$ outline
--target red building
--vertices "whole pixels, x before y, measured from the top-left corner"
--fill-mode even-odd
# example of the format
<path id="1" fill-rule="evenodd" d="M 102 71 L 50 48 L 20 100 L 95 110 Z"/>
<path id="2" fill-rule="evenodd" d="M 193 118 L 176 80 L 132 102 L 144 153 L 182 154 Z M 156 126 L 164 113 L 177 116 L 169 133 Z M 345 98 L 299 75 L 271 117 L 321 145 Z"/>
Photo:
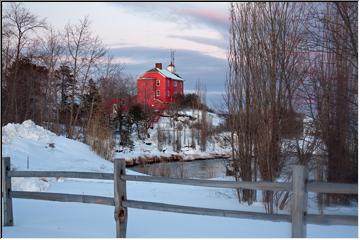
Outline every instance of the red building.
<path id="1" fill-rule="evenodd" d="M 105 101 L 104 105 L 112 115 L 114 118 L 119 110 L 124 111 L 128 111 L 131 106 L 135 104 L 139 104 L 148 106 L 158 111 L 158 114 L 154 115 L 150 122 L 152 127 L 153 123 L 157 122 L 162 111 L 166 109 L 168 104 L 174 102 L 176 98 L 176 95 L 183 95 L 184 91 L 183 79 L 175 72 L 175 67 L 173 63 L 168 64 L 167 69 L 163 69 L 161 63 L 156 63 L 154 68 L 147 71 L 137 79 L 137 95 L 122 99 L 116 98 Z"/>
<path id="2" fill-rule="evenodd" d="M 137 103 L 147 105 L 155 109 L 160 110 L 165 109 L 167 104 L 175 101 L 175 98 L 177 94 L 183 95 L 184 91 L 183 79 L 175 72 L 175 67 L 172 62 L 168 65 L 167 69 L 163 69 L 161 63 L 156 63 L 154 68 L 147 71 L 137 79 Z"/>

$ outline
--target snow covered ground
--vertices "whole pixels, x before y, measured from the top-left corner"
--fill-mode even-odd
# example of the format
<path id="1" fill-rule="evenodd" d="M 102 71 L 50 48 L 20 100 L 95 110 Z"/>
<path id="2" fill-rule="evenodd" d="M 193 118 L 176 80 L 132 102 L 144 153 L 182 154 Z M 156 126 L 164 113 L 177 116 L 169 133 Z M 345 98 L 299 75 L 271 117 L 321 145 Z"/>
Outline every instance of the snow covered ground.
<path id="1" fill-rule="evenodd" d="M 14 222 L 15 226 L 3 228 L 3 237 L 115 237 L 114 207 L 91 204 L 54 202 L 22 199 L 13 199 Z M 12 168 L 27 170 L 27 156 L 29 156 L 29 170 L 60 170 L 106 172 L 113 172 L 112 163 L 101 158 L 91 151 L 87 145 L 62 137 L 57 136 L 27 121 L 25 124 L 11 125 L 3 128 L 2 145 L 2 156 L 11 156 Z M 291 225 L 287 223 L 241 219 L 192 215 L 143 210 L 129 209 L 129 213 L 127 233 L 127 237 L 291 237 Z M 238 203 L 235 192 L 230 189 L 223 189 L 154 183 L 128 182 L 127 187 L 128 198 L 133 200 L 150 201 L 192 206 L 240 210 L 263 212 L 264 208 L 259 202 L 250 206 Z M 14 188 L 18 190 L 86 194 L 113 197 L 113 181 L 97 180 L 33 178 L 32 179 L 14 178 L 12 183 Z M 358 234 L 358 226 L 324 226 L 307 224 L 307 237 L 351 237 L 356 238 Z M 357 215 L 357 206 L 344 208 L 326 209 L 324 213 Z M 128 175 L 137 173 L 127 169 Z M 48 143 L 54 143 L 54 147 L 50 147 Z"/>
<path id="2" fill-rule="evenodd" d="M 72 203 L 62 203 L 56 202 L 14 199 L 14 215 L 15 227 L 4 227 L 4 237 L 115 237 L 115 224 L 113 216 L 114 207 L 90 204 Z M 129 209 L 129 213 L 127 233 L 127 237 L 241 237 L 291 237 L 291 225 L 287 223 L 242 219 L 191 215 L 134 209 Z M 239 205 L 231 192 L 224 191 L 220 189 L 211 189 L 161 184 L 131 183 L 127 185 L 129 199 L 163 202 L 177 204 L 198 206 L 231 209 L 242 209 L 261 210 L 262 206 L 253 206 Z M 48 190 L 52 192 L 88 193 L 107 196 L 112 196 L 112 183 L 101 183 L 70 180 L 55 184 Z M 357 227 L 345 226 L 331 226 L 307 225 L 307 237 L 357 237 Z"/>
<path id="3" fill-rule="evenodd" d="M 121 151 L 120 156 L 124 158 L 129 162 L 140 157 L 150 158 L 155 156 L 168 158 L 174 155 L 180 155 L 183 160 L 188 160 L 210 158 L 216 158 L 217 155 L 230 156 L 231 150 L 230 145 L 226 141 L 227 134 L 225 133 L 218 134 L 209 138 L 207 142 L 207 148 L 205 152 L 201 151 L 199 145 L 195 140 L 195 144 L 194 148 L 190 147 L 191 143 L 191 125 L 198 121 L 197 119 L 201 117 L 201 112 L 198 110 L 181 110 L 178 117 L 169 117 L 166 112 L 154 126 L 153 129 L 148 130 L 149 137 L 145 140 L 138 140 L 136 132 L 133 133 L 132 137 L 134 144 L 133 149 L 125 148 L 120 147 Z M 224 122 L 223 118 L 214 113 L 207 112 L 207 121 L 209 126 L 217 127 Z M 158 132 L 160 128 L 164 134 L 166 141 L 160 150 L 158 146 Z M 181 150 L 177 152 L 173 148 L 172 140 L 173 142 L 178 133 L 180 136 L 181 146 Z M 182 130 L 178 132 L 174 132 L 175 126 L 178 126 L 180 123 L 182 127 Z"/>

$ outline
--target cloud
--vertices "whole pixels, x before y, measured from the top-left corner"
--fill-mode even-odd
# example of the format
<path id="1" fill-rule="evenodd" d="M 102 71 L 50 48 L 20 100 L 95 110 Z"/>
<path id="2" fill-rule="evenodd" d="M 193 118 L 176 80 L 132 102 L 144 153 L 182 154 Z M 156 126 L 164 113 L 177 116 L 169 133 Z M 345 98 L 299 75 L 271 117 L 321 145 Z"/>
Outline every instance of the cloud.
<path id="1" fill-rule="evenodd" d="M 183 13 L 202 19 L 207 19 L 207 21 L 209 21 L 213 22 L 217 24 L 226 24 L 227 20 L 227 15 L 223 13 L 218 12 L 206 9 L 193 9 L 187 8 L 189 9 L 181 9 L 179 10 L 180 14 L 185 14 Z"/>
<path id="2" fill-rule="evenodd" d="M 107 3 L 107 5 L 119 10 L 124 17 L 128 15 L 129 22 L 126 26 L 119 27 L 117 32 L 126 31 L 126 35 L 117 35 L 116 42 L 112 42 L 107 45 L 111 48 L 139 47 L 156 48 L 163 47 L 167 49 L 188 50 L 198 51 L 208 56 L 226 59 L 228 37 L 227 33 L 228 29 L 227 25 L 228 23 L 227 17 L 228 13 L 227 7 L 228 3 L 162 3 L 164 2 L 151 3 L 143 2 L 139 3 L 119 2 L 117 3 Z"/>
<path id="3" fill-rule="evenodd" d="M 228 29 L 228 17 L 227 12 L 224 12 L 223 9 L 219 10 L 214 10 L 206 8 L 192 8 L 188 7 L 186 8 L 180 8 L 175 10 L 176 14 L 179 16 L 185 17 L 189 18 L 189 21 L 193 23 L 195 19 L 195 21 L 202 23 L 215 28 L 223 33 L 227 31 Z"/>
<path id="4" fill-rule="evenodd" d="M 194 36 L 173 35 L 169 35 L 170 38 L 184 39 L 185 40 L 191 41 L 202 44 L 211 45 L 224 49 L 227 49 L 227 41 L 225 41 L 222 39 L 216 39 L 204 37 Z"/>
<path id="5" fill-rule="evenodd" d="M 145 61 L 140 59 L 136 59 L 131 57 L 114 57 L 113 59 L 112 57 L 111 63 L 114 64 L 141 64 L 147 62 Z"/>
<path id="6" fill-rule="evenodd" d="M 179 36 L 169 35 L 161 38 L 156 41 L 156 39 L 150 43 L 150 41 L 146 41 L 134 42 L 126 44 L 112 44 L 107 46 L 111 49 L 126 49 L 131 48 L 135 49 L 144 48 L 150 49 L 151 48 L 159 49 L 161 48 L 166 51 L 169 52 L 170 49 L 174 49 L 177 51 L 195 51 L 201 54 L 208 56 L 225 60 L 227 55 L 227 50 L 224 48 L 215 45 L 221 45 L 221 41 L 225 46 L 226 42 L 225 41 L 215 40 L 194 36 Z M 209 44 L 211 40 L 214 43 L 216 42 L 216 44 Z"/>
<path id="7" fill-rule="evenodd" d="M 228 3 L 219 3 L 221 2 L 213 3 L 208 2 L 200 3 L 189 2 L 175 3 L 169 3 L 163 2 L 149 3 L 145 2 L 139 3 L 134 3 L 127 2 L 125 3 L 111 3 L 112 5 L 128 9 L 130 11 L 137 14 L 146 14 L 152 17 L 160 18 L 164 21 L 178 22 L 179 28 L 191 28 L 200 25 L 204 25 L 210 28 L 215 29 L 221 33 L 226 38 L 229 27 L 229 18 Z"/>

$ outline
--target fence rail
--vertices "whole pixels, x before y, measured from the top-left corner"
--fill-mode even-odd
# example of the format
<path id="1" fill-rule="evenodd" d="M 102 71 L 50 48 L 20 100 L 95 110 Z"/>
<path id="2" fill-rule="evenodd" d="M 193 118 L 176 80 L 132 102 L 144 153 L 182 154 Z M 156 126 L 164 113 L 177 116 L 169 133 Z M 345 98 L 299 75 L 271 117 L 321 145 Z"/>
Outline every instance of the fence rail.
<path id="1" fill-rule="evenodd" d="M 135 208 L 139 209 L 152 210 L 181 213 L 201 215 L 216 216 L 225 217 L 240 218 L 244 219 L 261 220 L 267 220 L 279 222 L 291 222 L 291 215 L 285 214 L 269 214 L 256 212 L 242 211 L 230 210 L 207 208 L 193 207 L 176 205 L 160 203 L 148 202 L 131 200 L 127 200 L 123 202 L 123 207 Z"/>
<path id="2" fill-rule="evenodd" d="M 311 214 L 307 214 L 305 217 L 306 223 L 316 224 L 327 225 L 350 225 L 350 226 L 359 224 L 358 223 L 358 216 L 354 216 L 336 215 L 329 215 L 331 214 L 323 215 Z"/>
<path id="3" fill-rule="evenodd" d="M 199 186 L 205 187 L 224 188 L 239 188 L 259 190 L 285 191 L 290 191 L 292 186 L 288 183 L 264 182 L 243 182 L 225 181 L 209 180 L 189 179 L 169 178 L 163 177 L 145 176 L 129 175 L 125 175 L 121 178 L 127 181 L 133 181 L 150 182 L 163 183 L 184 185 Z"/>
<path id="4" fill-rule="evenodd" d="M 308 183 L 307 184 L 307 190 L 308 192 L 325 193 L 344 194 L 358 194 L 358 185 L 356 184 L 335 183 L 315 182 L 310 182 Z"/>
<path id="5" fill-rule="evenodd" d="M 191 214 L 261 220 L 288 222 L 292 223 L 292 237 L 305 237 L 306 233 L 305 228 L 307 223 L 333 225 L 358 225 L 358 216 L 325 215 L 307 214 L 307 192 L 326 193 L 349 194 L 358 194 L 358 184 L 347 184 L 316 182 L 308 182 L 306 169 L 302 166 L 294 166 L 293 171 L 293 179 L 291 183 L 269 182 L 242 182 L 226 181 L 183 179 L 148 176 L 144 176 L 126 175 L 125 159 L 114 159 L 114 173 L 73 172 L 61 171 L 15 171 L 10 169 L 10 158 L 5 156 L 2 160 L 2 172 L 4 215 L 4 226 L 13 226 L 12 198 L 18 198 L 44 200 L 66 202 L 74 202 L 98 204 L 106 205 L 115 207 L 114 214 L 116 225 L 116 237 L 126 237 L 126 233 L 128 213 L 127 208 L 132 208 L 161 211 Z M 184 206 L 161 203 L 131 200 L 127 199 L 126 188 L 126 181 L 136 181 L 186 185 L 206 187 L 261 190 L 293 192 L 291 214 L 270 214 L 255 212 L 229 210 Z M 100 196 L 42 192 L 11 191 L 11 177 L 53 177 L 114 180 L 114 198 Z"/>
<path id="6" fill-rule="evenodd" d="M 39 192 L 17 191 L 12 191 L 12 197 L 15 198 L 31 199 L 38 200 L 59 201 L 62 202 L 72 202 L 89 203 L 107 205 L 111 206 L 115 206 L 113 198 L 107 197 L 89 195 L 69 194 L 59 193 L 43 192 Z"/>
<path id="7" fill-rule="evenodd" d="M 73 178 L 92 179 L 113 180 L 114 178 L 114 174 L 112 173 L 104 173 L 84 172 L 77 172 L 57 171 L 9 171 L 8 176 L 11 177 L 42 177 L 69 178 Z"/>

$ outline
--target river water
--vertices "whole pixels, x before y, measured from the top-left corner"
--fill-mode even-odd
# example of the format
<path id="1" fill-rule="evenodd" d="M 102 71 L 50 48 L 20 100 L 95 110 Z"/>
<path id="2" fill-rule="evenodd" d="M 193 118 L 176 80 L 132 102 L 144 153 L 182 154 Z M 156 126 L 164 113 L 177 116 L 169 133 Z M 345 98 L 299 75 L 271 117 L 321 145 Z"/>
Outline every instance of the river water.
<path id="1" fill-rule="evenodd" d="M 207 160 L 184 161 L 172 162 L 166 162 L 150 164 L 140 165 L 131 167 L 132 170 L 142 173 L 154 176 L 160 176 L 178 178 L 189 178 L 208 179 L 213 178 L 222 177 L 226 175 L 226 163 L 229 161 L 226 159 L 211 159 Z"/>

